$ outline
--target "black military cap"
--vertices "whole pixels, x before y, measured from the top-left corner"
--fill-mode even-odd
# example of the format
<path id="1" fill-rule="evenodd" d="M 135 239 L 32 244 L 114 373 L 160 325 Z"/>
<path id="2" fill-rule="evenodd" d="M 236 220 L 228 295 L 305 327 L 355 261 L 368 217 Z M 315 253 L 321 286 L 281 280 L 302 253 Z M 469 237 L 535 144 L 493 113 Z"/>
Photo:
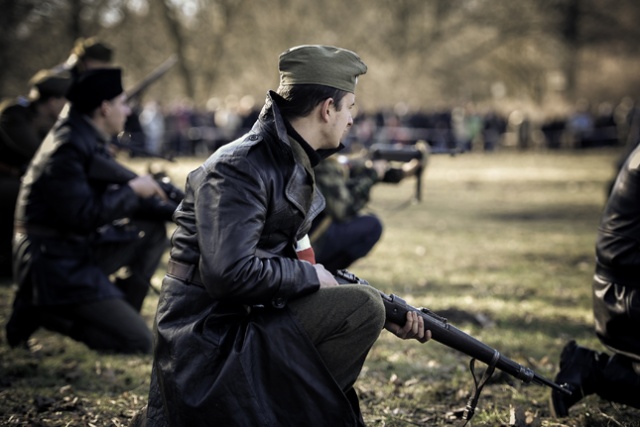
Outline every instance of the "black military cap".
<path id="1" fill-rule="evenodd" d="M 66 98 L 71 102 L 72 106 L 83 113 L 87 113 L 92 111 L 99 106 L 104 101 L 112 100 L 123 92 L 122 83 L 122 72 L 120 68 L 103 68 L 89 70 L 82 73 L 74 80 L 66 94 Z"/>
<path id="2" fill-rule="evenodd" d="M 52 97 L 64 97 L 71 83 L 71 76 L 69 72 L 65 71 L 60 71 L 49 69 L 44 69 L 37 72 L 29 81 L 30 90 L 29 97 L 30 100 L 45 99 Z"/>
<path id="3" fill-rule="evenodd" d="M 311 45 L 301 45 L 290 49 L 280 55 L 279 59 L 280 85 L 311 84 L 323 85 L 350 92 L 354 94 L 358 76 L 366 73 L 367 67 L 357 54 L 351 51 L 333 46 Z"/>

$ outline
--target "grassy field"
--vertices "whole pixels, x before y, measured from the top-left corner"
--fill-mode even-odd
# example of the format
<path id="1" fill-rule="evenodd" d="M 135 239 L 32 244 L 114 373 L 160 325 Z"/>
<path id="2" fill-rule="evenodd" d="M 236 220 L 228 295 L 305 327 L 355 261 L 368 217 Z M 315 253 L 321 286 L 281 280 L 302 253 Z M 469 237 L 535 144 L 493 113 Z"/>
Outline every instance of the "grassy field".
<path id="1" fill-rule="evenodd" d="M 595 234 L 607 184 L 613 174 L 618 151 L 587 151 L 583 152 L 505 152 L 431 156 L 425 175 L 422 202 L 411 202 L 416 183 L 412 178 L 398 185 L 380 184 L 374 188 L 370 209 L 382 218 L 386 231 L 371 255 L 352 266 L 351 270 L 381 290 L 402 296 L 411 304 L 447 314 L 449 321 L 512 359 L 553 380 L 562 346 L 571 338 L 582 344 L 603 351 L 593 332 L 590 292 Z M 44 330 L 33 336 L 30 350 L 10 350 L 4 341 L 0 346 L 0 422 L 4 425 L 57 426 L 126 426 L 135 410 L 146 402 L 151 361 L 149 357 L 102 355 L 88 350 L 82 345 Z M 384 331 L 370 354 L 357 386 L 367 426 L 462 426 L 461 413 L 474 387 L 467 357 L 434 341 L 421 345 L 414 341 L 400 341 Z M 589 396 L 573 408 L 569 418 L 551 419 L 548 407 L 549 390 L 497 372 L 484 390 L 471 426 L 639 426 L 640 411 Z M 178 183 L 200 160 L 182 160 L 164 165 Z M 0 322 L 4 325 L 10 309 L 12 285 L 5 281 L 0 287 Z M 145 318 L 151 323 L 158 297 L 150 292 L 143 309 Z M 133 168 L 144 170 L 146 161 L 130 161 Z M 153 281 L 159 288 L 163 265 Z M 475 364 L 481 375 L 484 364 Z"/>

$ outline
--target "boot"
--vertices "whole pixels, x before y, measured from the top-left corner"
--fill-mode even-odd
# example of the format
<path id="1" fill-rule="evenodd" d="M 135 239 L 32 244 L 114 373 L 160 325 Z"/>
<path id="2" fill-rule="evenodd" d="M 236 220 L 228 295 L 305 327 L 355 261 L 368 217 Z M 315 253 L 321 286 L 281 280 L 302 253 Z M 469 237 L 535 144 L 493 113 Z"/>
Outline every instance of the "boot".
<path id="1" fill-rule="evenodd" d="M 604 354 L 599 354 L 594 351 L 579 346 L 573 340 L 565 345 L 561 354 L 560 361 L 560 370 L 554 381 L 572 392 L 570 396 L 553 389 L 551 394 L 550 407 L 552 416 L 557 417 L 567 417 L 569 408 L 575 404 L 584 397 L 588 395 L 596 392 L 596 386 L 599 369 L 599 365 L 606 364 L 608 356 Z"/>
<path id="2" fill-rule="evenodd" d="M 34 309 L 23 307 L 19 308 L 15 306 L 10 318 L 5 327 L 6 337 L 8 343 L 11 348 L 22 347 L 28 348 L 27 342 L 32 334 L 39 328 L 38 316 Z"/>

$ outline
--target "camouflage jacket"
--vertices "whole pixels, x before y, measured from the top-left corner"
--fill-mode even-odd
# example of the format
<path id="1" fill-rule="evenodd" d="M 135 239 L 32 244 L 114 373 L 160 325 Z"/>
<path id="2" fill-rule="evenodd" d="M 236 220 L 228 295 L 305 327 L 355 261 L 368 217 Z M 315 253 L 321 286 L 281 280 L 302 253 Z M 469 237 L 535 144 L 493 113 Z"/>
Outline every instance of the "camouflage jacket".
<path id="1" fill-rule="evenodd" d="M 314 169 L 317 185 L 326 200 L 326 207 L 323 213 L 324 217 L 328 216 L 334 221 L 339 222 L 354 216 L 365 207 L 369 200 L 371 187 L 377 182 L 377 175 L 375 170 L 357 162 L 349 165 L 345 165 L 337 161 L 336 157 L 332 157 L 320 162 Z"/>

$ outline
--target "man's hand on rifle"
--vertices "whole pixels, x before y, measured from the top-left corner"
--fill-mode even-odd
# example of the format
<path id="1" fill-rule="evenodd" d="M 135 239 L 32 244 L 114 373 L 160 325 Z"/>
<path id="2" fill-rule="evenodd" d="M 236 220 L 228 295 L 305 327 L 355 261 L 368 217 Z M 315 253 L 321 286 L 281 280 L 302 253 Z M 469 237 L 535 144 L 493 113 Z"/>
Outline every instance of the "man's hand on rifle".
<path id="1" fill-rule="evenodd" d="M 169 200 L 167 196 L 160 186 L 154 179 L 151 175 L 145 175 L 143 176 L 138 176 L 130 180 L 128 184 L 139 197 L 146 198 L 157 196 L 165 201 Z"/>
<path id="2" fill-rule="evenodd" d="M 320 283 L 320 287 L 322 288 L 338 286 L 336 279 L 332 273 L 325 269 L 325 267 L 321 264 L 313 264 Z"/>
<path id="3" fill-rule="evenodd" d="M 425 343 L 431 339 L 431 330 L 425 330 L 424 319 L 414 311 L 407 311 L 406 324 L 402 326 L 387 320 L 385 324 L 384 328 L 401 339 L 415 339 L 421 343 Z"/>
<path id="4" fill-rule="evenodd" d="M 367 162 L 367 166 L 371 167 L 376 172 L 378 180 L 382 180 L 384 177 L 386 172 L 389 168 L 389 162 L 385 160 L 373 160 Z"/>
<path id="5" fill-rule="evenodd" d="M 416 175 L 416 171 L 417 171 L 419 167 L 422 167 L 422 162 L 415 158 L 403 164 L 401 168 L 404 174 L 404 178 Z"/>

